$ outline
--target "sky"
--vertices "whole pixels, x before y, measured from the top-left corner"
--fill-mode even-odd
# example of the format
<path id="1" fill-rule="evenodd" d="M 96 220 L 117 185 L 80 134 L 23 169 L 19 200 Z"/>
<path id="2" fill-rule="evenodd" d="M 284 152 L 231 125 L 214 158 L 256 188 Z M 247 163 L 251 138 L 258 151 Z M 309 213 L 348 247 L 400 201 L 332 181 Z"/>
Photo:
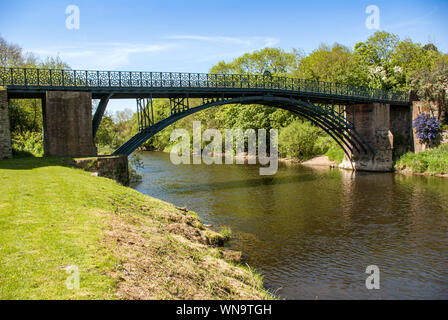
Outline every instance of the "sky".
<path id="1" fill-rule="evenodd" d="M 341 43 L 352 48 L 357 42 L 364 41 L 378 29 L 398 34 L 401 39 L 408 38 L 423 44 L 432 42 L 442 51 L 448 54 L 448 0 L 407 1 L 397 0 L 382 1 L 372 0 L 367 1 L 353 0 L 346 1 L 316 0 L 309 1 L 289 0 L 224 0 L 145 0 L 108 1 L 60 0 L 0 0 L 0 36 L 9 42 L 20 45 L 25 52 L 32 52 L 42 59 L 48 56 L 58 56 L 74 69 L 101 70 L 193 72 L 206 72 L 220 60 L 229 61 L 245 53 L 268 47 L 280 47 L 288 51 L 295 48 L 309 54 L 321 44 Z M 107 108 L 112 112 L 126 108 L 135 108 L 135 101 L 113 100 Z M 377 11 L 365 11 L 371 5 L 377 7 L 379 19 L 373 16 Z M 72 10 L 74 5 L 79 11 L 79 16 Z"/>

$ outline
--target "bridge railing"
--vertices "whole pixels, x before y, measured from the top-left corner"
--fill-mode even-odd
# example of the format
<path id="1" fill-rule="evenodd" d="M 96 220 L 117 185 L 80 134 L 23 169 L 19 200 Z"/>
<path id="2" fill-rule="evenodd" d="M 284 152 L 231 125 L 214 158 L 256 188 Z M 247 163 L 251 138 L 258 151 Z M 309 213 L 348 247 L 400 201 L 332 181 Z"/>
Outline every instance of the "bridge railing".
<path id="1" fill-rule="evenodd" d="M 265 89 L 291 91 L 316 94 L 344 96 L 346 97 L 375 99 L 381 101 L 390 101 L 409 102 L 409 95 L 405 92 L 389 91 L 341 84 L 299 79 L 295 78 L 264 75 L 242 74 L 217 74 L 195 73 L 155 72 L 109 71 L 67 70 L 27 68 L 0 68 L 0 86 L 46 87 L 63 87 L 84 88 L 88 87 L 111 88 L 204 88 L 257 89 Z"/>

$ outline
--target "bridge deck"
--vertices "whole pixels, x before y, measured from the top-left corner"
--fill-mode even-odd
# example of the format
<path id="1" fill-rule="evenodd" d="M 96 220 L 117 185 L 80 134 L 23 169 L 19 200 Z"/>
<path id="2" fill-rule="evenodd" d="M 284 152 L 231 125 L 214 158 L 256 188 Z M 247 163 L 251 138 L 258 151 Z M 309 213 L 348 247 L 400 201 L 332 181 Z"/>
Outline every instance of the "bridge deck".
<path id="1" fill-rule="evenodd" d="M 18 68 L 0 68 L 0 86 L 7 87 L 9 98 L 42 98 L 46 91 L 87 91 L 92 93 L 92 98 L 97 99 L 112 95 L 112 99 L 145 98 L 170 98 L 181 97 L 198 98 L 235 97 L 270 94 L 274 96 L 289 97 L 305 100 L 312 103 L 339 104 L 370 103 L 374 102 L 387 103 L 395 105 L 409 105 L 409 95 L 405 92 L 396 92 L 316 81 L 266 75 L 212 74 L 194 73 L 153 72 L 93 71 L 36 69 Z"/>

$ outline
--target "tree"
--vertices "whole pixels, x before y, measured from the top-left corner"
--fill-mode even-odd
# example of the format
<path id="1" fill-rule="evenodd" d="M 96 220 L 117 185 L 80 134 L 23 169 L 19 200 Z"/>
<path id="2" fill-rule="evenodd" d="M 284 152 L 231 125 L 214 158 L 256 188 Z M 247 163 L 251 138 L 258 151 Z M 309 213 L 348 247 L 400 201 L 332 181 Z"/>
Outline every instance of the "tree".
<path id="1" fill-rule="evenodd" d="M 38 60 L 34 54 L 28 53 L 24 54 L 22 48 L 19 46 L 8 42 L 0 36 L 0 67 L 6 68 L 15 67 L 32 67 L 36 65 Z"/>
<path id="2" fill-rule="evenodd" d="M 290 157 L 295 157 L 303 160 L 307 160 L 314 156 L 315 145 L 320 135 L 322 135 L 321 130 L 309 122 L 298 120 L 293 122 L 288 126 L 280 130 L 279 139 L 279 150 L 281 154 Z"/>
<path id="3" fill-rule="evenodd" d="M 429 105 L 436 109 L 438 115 L 438 119 L 443 122 L 447 122 L 448 101 L 448 55 L 445 55 L 432 69 L 424 68 L 416 72 L 411 82 L 412 88 L 416 90 L 420 98 Z"/>
<path id="4" fill-rule="evenodd" d="M 364 75 L 363 79 L 367 75 L 367 86 L 375 88 L 390 90 L 409 90 L 411 87 L 411 79 L 416 72 L 424 68 L 431 68 L 441 59 L 442 55 L 433 44 L 428 44 L 424 46 L 418 43 L 414 43 L 410 39 L 400 40 L 398 36 L 384 31 L 378 31 L 365 42 L 360 42 L 356 44 L 354 53 L 358 64 Z"/>
<path id="5" fill-rule="evenodd" d="M 301 59 L 297 70 L 295 71 L 294 76 L 299 78 L 306 79 L 329 82 L 335 82 L 343 84 L 350 84 L 355 85 L 360 83 L 358 66 L 352 52 L 348 47 L 335 43 L 332 47 L 322 44 L 314 51 L 306 57 Z"/>
<path id="6" fill-rule="evenodd" d="M 265 49 L 258 50 L 251 53 L 247 53 L 229 63 L 222 61 L 210 69 L 210 73 L 228 73 L 243 74 L 247 73 L 256 74 L 262 74 L 266 71 L 270 71 L 272 75 L 282 75 L 291 74 L 297 67 L 301 57 L 299 52 L 296 49 L 291 52 L 286 52 L 282 49 L 278 48 L 263 48 Z"/>
<path id="7" fill-rule="evenodd" d="M 358 56 L 362 65 L 373 66 L 384 66 L 390 62 L 394 51 L 399 41 L 398 36 L 384 31 L 377 31 L 365 42 L 360 42 L 355 45 L 355 52 Z"/>

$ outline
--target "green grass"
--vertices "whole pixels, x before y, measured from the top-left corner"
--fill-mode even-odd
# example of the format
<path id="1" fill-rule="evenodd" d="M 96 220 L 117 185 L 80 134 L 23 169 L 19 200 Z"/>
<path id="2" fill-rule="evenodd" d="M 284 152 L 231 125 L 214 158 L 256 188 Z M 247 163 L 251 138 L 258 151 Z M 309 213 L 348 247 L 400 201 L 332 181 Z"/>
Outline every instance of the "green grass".
<path id="1" fill-rule="evenodd" d="M 105 224 L 95 212 L 110 207 L 109 197 L 99 197 L 98 190 L 114 193 L 114 184 L 98 181 L 93 184 L 89 173 L 64 166 L 65 160 L 50 160 L 26 158 L 0 161 L 0 181 L 1 185 L 0 200 L 0 255 L 0 299 L 21 299 L 50 298 L 63 299 L 84 298 L 89 299 L 112 298 L 114 293 L 114 280 L 103 272 L 115 267 L 116 260 L 97 245 L 101 238 Z M 68 290 L 65 285 L 65 281 L 68 276 L 64 268 L 75 264 L 80 270 L 81 287 L 79 291 Z"/>
<path id="2" fill-rule="evenodd" d="M 340 146 L 335 143 L 331 145 L 325 154 L 328 157 L 330 161 L 334 161 L 338 163 L 338 164 L 342 162 L 344 158 L 344 152 L 341 148 Z"/>
<path id="3" fill-rule="evenodd" d="M 231 228 L 227 227 L 223 227 L 219 232 L 224 238 L 224 241 L 228 241 L 230 240 L 232 236 L 232 232 Z"/>
<path id="4" fill-rule="evenodd" d="M 245 269 L 224 260 L 216 247 L 209 246 L 205 243 L 206 235 L 220 234 L 204 228 L 196 215 L 159 200 L 149 197 L 106 178 L 94 177 L 88 172 L 70 167 L 73 159 L 41 158 L 21 158 L 0 161 L 0 299 L 191 299 L 195 298 L 218 299 L 249 299 L 272 298 L 270 294 L 263 289 L 261 281 L 253 281 L 254 275 Z M 67 289 L 66 280 L 70 276 L 65 269 L 70 266 L 77 266 L 80 273 L 80 290 Z"/>
<path id="5" fill-rule="evenodd" d="M 409 152 L 400 157 L 396 164 L 396 168 L 399 170 L 409 170 L 413 172 L 435 174 L 443 174 L 448 173 L 448 144 L 443 144 L 433 149 L 422 152 L 415 154 L 416 153 Z"/>

